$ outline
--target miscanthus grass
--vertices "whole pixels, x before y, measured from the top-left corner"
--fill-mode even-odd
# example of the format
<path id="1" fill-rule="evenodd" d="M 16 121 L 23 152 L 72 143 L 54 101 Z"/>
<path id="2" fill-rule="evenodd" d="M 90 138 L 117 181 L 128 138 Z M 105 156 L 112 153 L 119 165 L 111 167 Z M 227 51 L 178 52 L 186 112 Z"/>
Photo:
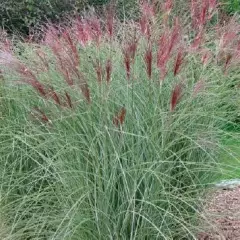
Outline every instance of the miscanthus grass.
<path id="1" fill-rule="evenodd" d="M 233 20 L 225 26 L 214 26 L 212 20 L 217 12 L 217 3 L 213 1 L 193 1 L 189 8 L 193 23 L 186 25 L 182 18 L 173 16 L 174 1 L 168 1 L 156 6 L 145 1 L 140 6 L 141 15 L 138 22 L 120 24 L 114 17 L 114 4 L 108 7 L 105 20 L 92 16 L 76 20 L 65 26 L 49 26 L 43 30 L 42 41 L 18 43 L 15 48 L 7 38 L 1 44 L 0 61 L 1 71 L 0 106 L 0 238 L 12 240 L 31 239 L 132 239 L 195 239 L 199 230 L 199 218 L 204 191 L 219 175 L 219 155 L 224 149 L 221 140 L 225 133 L 224 127 L 238 116 L 237 100 L 239 96 L 237 67 L 239 63 L 240 52 L 237 20 Z M 23 49 L 21 55 L 16 54 L 19 45 Z"/>

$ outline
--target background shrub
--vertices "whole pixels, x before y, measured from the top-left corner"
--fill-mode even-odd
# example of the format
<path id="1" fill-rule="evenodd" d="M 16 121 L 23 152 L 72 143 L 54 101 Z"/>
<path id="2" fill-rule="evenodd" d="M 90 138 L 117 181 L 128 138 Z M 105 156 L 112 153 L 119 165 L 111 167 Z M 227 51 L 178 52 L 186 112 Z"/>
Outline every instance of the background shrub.
<path id="1" fill-rule="evenodd" d="M 9 32 L 17 32 L 23 34 L 28 34 L 30 29 L 49 20 L 54 23 L 64 19 L 64 18 L 74 14 L 79 13 L 89 6 L 93 6 L 97 8 L 110 2 L 109 0 L 48 0 L 19 0 L 21 1 L 13 0 L 8 0 L 10 1 L 5 1 L 0 4 L 0 15 L 1 27 L 5 29 Z M 125 0 L 120 0 L 117 4 L 118 15 L 122 19 L 126 17 L 130 18 L 129 17 L 134 15 L 134 12 L 137 8 L 137 0 L 133 0 L 129 1 Z"/>
<path id="2" fill-rule="evenodd" d="M 87 0 L 60 0 L 62 1 L 54 0 L 40 0 L 42 1 L 34 0 L 22 0 L 18 1 L 14 0 L 8 0 L 10 1 L 5 1 L 1 4 L 0 11 L 0 20 L 2 24 L 2 28 L 4 28 L 10 32 L 19 32 L 25 34 L 29 33 L 29 29 L 49 19 L 53 22 L 57 22 L 69 13 L 75 10 L 80 11 L 87 2 Z"/>
<path id="3" fill-rule="evenodd" d="M 226 0 L 222 1 L 223 5 L 223 9 L 229 14 L 232 15 L 236 13 L 240 13 L 240 1 L 238 0 Z"/>
<path id="4" fill-rule="evenodd" d="M 72 16 L 76 14 L 79 14 L 85 9 L 92 6 L 98 8 L 109 3 L 111 0 L 61 0 L 63 1 L 55 0 L 44 0 L 40 1 L 36 0 L 9 0 L 1 3 L 0 8 L 0 15 L 1 27 L 11 33 L 20 33 L 25 35 L 29 33 L 29 30 L 47 21 L 50 21 L 54 23 L 59 22 L 69 15 Z M 125 0 L 118 0 L 117 3 L 117 13 L 119 18 L 123 20 L 125 18 L 131 18 L 135 16 L 138 9 L 138 0 L 133 0 L 129 1 Z"/>

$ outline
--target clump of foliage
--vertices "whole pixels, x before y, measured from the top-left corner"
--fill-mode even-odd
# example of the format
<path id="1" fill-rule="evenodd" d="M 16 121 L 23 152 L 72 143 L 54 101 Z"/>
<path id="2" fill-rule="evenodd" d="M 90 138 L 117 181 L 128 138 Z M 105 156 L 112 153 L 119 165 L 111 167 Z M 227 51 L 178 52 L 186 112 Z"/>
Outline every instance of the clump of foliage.
<path id="1" fill-rule="evenodd" d="M 28 34 L 30 29 L 35 27 L 38 25 L 48 21 L 54 22 L 58 22 L 74 12 L 78 11 L 83 10 L 84 6 L 87 6 L 87 1 L 83 0 L 84 1 L 72 0 L 40 0 L 42 1 L 34 0 L 19 0 L 21 1 L 13 0 L 9 0 L 7 1 L 2 1 L 0 8 L 0 15 L 1 27 L 5 29 L 10 32 L 16 32 L 24 34 Z"/>
<path id="2" fill-rule="evenodd" d="M 234 18 L 224 26 L 213 26 L 212 20 L 217 12 L 217 2 L 213 0 L 193 1 L 189 8 L 191 23 L 186 23 L 185 19 L 174 15 L 175 1 L 167 0 L 160 5 L 143 1 L 140 6 L 141 15 L 137 21 L 122 24 L 115 17 L 115 5 L 109 5 L 104 18 L 92 15 L 76 19 L 64 26 L 51 25 L 43 29 L 44 38 L 40 43 L 30 42 L 18 43 L 24 50 L 19 57 L 17 53 L 18 46 L 14 47 L 8 39 L 1 41 L 0 62 L 1 69 L 0 106 L 0 180 L 0 213 L 9 239 L 141 239 L 194 239 L 199 228 L 198 219 L 199 208 L 206 185 L 211 183 L 212 177 L 217 174 L 221 139 L 224 134 L 223 126 L 234 119 L 237 113 L 236 107 L 239 96 L 238 78 L 234 74 L 240 63 L 239 24 Z"/>
<path id="3" fill-rule="evenodd" d="M 108 0 L 103 0 L 99 1 L 91 0 L 40 0 L 19 0 L 21 1 L 13 0 L 8 1 L 3 1 L 0 6 L 0 15 L 1 27 L 11 33 L 16 33 L 26 35 L 30 33 L 32 29 L 36 29 L 40 25 L 47 22 L 58 23 L 71 16 L 80 14 L 89 7 L 99 8 L 99 11 L 102 11 L 102 6 L 112 1 Z M 118 2 L 118 14 L 123 20 L 125 17 L 130 18 L 131 15 L 137 11 L 137 0 L 128 1 L 122 0 Z"/>
<path id="4" fill-rule="evenodd" d="M 236 0 L 223 0 L 222 2 L 223 8 L 228 14 L 232 15 L 237 13 L 238 15 L 240 12 L 240 1 Z"/>

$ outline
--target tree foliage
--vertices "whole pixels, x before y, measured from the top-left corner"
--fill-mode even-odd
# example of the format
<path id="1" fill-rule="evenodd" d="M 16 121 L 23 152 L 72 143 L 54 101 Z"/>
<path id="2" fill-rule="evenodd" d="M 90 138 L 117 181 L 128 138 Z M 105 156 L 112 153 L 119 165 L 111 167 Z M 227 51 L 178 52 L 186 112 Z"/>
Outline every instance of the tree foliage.
<path id="1" fill-rule="evenodd" d="M 30 28 L 42 23 L 48 19 L 53 22 L 57 22 L 69 13 L 80 10 L 84 7 L 88 0 L 40 0 L 42 1 L 36 0 L 10 0 L 6 1 L 4 0 L 0 0 L 0 18 L 2 25 L 1 27 L 5 29 L 10 32 L 19 32 L 24 34 L 28 33 Z"/>

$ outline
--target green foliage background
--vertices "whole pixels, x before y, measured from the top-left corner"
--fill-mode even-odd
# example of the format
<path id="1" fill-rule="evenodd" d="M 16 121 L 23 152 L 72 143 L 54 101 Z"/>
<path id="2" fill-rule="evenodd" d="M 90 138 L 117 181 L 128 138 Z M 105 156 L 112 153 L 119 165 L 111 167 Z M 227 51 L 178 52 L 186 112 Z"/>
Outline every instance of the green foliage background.
<path id="1" fill-rule="evenodd" d="M 223 2 L 225 11 L 229 14 L 231 15 L 237 13 L 239 14 L 240 12 L 240 1 L 238 0 L 224 0 Z"/>
<path id="2" fill-rule="evenodd" d="M 0 0 L 0 20 L 1 24 L 0 27 L 6 30 L 11 33 L 15 33 L 28 34 L 30 29 L 37 26 L 42 23 L 46 22 L 46 20 L 56 23 L 68 16 L 73 16 L 73 13 L 81 13 L 82 10 L 91 6 L 98 8 L 110 2 L 110 0 L 6 0 Z M 117 4 L 117 13 L 120 19 L 124 19 L 135 18 L 138 8 L 136 7 L 138 0 L 116 0 Z M 222 7 L 223 11 L 230 15 L 240 12 L 240 0 L 220 0 Z M 179 3 L 183 6 L 185 1 L 179 1 Z"/>
<path id="3" fill-rule="evenodd" d="M 5 29 L 10 32 L 14 32 L 16 31 L 22 33 L 28 33 L 29 28 L 34 27 L 34 26 L 47 20 L 48 19 L 53 22 L 57 22 L 70 12 L 82 10 L 81 9 L 88 3 L 87 0 L 40 0 L 42 1 L 36 0 L 12 0 L 4 1 L 6 0 L 1 0 L 0 5 L 0 15 L 1 27 Z"/>
<path id="4" fill-rule="evenodd" d="M 65 17 L 69 15 L 73 16 L 73 13 L 79 13 L 86 8 L 93 6 L 97 8 L 110 2 L 110 0 L 6 0 L 0 0 L 0 17 L 1 27 L 11 33 L 15 33 L 28 34 L 30 29 L 37 26 L 39 24 L 46 22 L 47 19 L 55 23 L 61 21 L 59 20 L 64 20 Z M 117 7 L 118 15 L 121 19 L 128 18 L 134 15 L 134 11 L 136 11 L 136 4 L 138 0 L 117 0 Z"/>

